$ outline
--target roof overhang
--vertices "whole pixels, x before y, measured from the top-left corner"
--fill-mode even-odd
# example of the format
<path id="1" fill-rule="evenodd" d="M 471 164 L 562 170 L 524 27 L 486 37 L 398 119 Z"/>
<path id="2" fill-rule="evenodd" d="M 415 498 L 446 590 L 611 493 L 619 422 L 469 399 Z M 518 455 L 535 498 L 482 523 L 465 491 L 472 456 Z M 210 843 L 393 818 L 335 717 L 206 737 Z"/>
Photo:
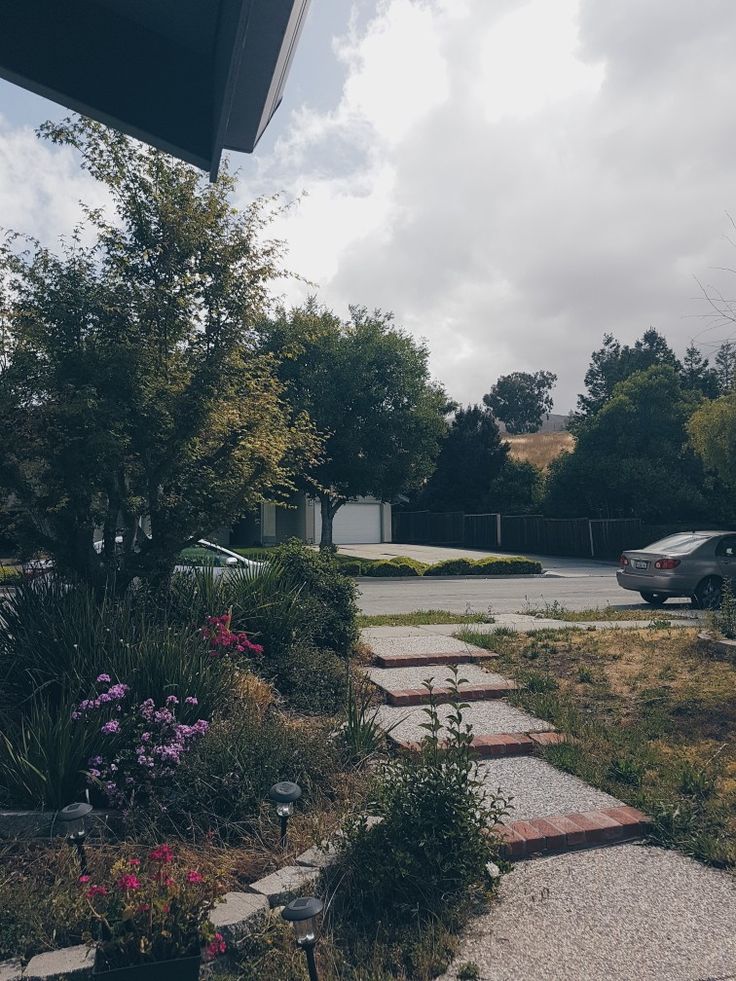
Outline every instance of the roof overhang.
<path id="1" fill-rule="evenodd" d="M 137 138 L 208 171 L 216 178 L 223 149 L 252 152 L 282 99 L 285 82 L 310 0 L 47 0 L 2 0 L 0 7 L 0 75 L 10 81 Z"/>

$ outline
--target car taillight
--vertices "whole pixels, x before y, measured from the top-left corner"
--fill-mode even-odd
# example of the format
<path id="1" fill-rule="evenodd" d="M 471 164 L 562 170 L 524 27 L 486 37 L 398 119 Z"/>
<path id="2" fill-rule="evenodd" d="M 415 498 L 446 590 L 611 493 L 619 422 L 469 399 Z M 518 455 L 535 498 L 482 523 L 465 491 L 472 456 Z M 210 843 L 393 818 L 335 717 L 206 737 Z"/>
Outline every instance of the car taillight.
<path id="1" fill-rule="evenodd" d="M 630 560 L 623 553 L 620 557 L 619 562 L 622 567 L 626 567 L 626 566 L 630 565 Z"/>
<path id="2" fill-rule="evenodd" d="M 655 562 L 655 568 L 659 570 L 671 570 L 675 568 L 680 565 L 680 559 L 667 558 L 665 559 L 660 559 Z"/>

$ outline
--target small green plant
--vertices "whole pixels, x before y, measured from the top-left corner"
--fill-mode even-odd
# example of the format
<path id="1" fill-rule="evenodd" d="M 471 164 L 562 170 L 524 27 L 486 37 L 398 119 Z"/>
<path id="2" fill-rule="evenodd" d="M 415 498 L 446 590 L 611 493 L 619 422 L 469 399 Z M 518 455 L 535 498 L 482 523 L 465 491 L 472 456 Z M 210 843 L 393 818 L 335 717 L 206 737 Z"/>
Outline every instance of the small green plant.
<path id="1" fill-rule="evenodd" d="M 552 674 L 533 671 L 528 671 L 521 674 L 521 682 L 529 693 L 534 694 L 540 694 L 553 692 L 558 690 L 559 684 Z"/>
<path id="2" fill-rule="evenodd" d="M 638 788 L 642 783 L 645 770 L 644 764 L 640 761 L 624 757 L 616 757 L 610 763 L 607 772 L 607 777 L 612 780 L 625 785 Z"/>
<path id="3" fill-rule="evenodd" d="M 452 697 L 446 723 L 441 722 L 431 683 L 424 683 L 430 699 L 422 726 L 425 734 L 418 754 L 406 754 L 386 764 L 378 777 L 375 790 L 375 808 L 384 820 L 370 828 L 364 815 L 346 822 L 340 862 L 330 871 L 328 888 L 334 915 L 340 923 L 360 923 L 367 932 L 385 917 L 386 910 L 390 908 L 394 927 L 424 918 L 445 917 L 467 900 L 469 893 L 490 889 L 495 882 L 489 877 L 488 864 L 498 860 L 498 844 L 491 831 L 508 811 L 508 802 L 500 795 L 486 791 L 471 754 L 472 727 L 464 722 L 465 703 L 461 702 L 460 679 L 455 668 L 447 682 Z"/>
<path id="4" fill-rule="evenodd" d="M 475 962 L 465 962 L 457 968 L 456 974 L 458 981 L 481 981 L 481 976 L 479 968 Z"/>
<path id="5" fill-rule="evenodd" d="M 651 619 L 648 625 L 648 628 L 654 630 L 660 630 L 669 629 L 672 625 L 672 621 L 664 617 L 659 616 Z"/>
<path id="6" fill-rule="evenodd" d="M 356 682 L 351 679 L 348 684 L 346 718 L 343 734 L 347 751 L 351 760 L 359 762 L 376 754 L 385 745 L 385 738 L 402 720 L 396 722 L 388 728 L 384 728 L 379 720 L 380 710 L 375 704 L 375 695 L 368 681 Z"/>
<path id="7" fill-rule="evenodd" d="M 578 682 L 588 684 L 593 683 L 594 679 L 594 675 L 590 669 L 586 667 L 580 667 L 578 671 Z"/>
<path id="8" fill-rule="evenodd" d="M 714 773 L 707 767 L 696 767 L 688 763 L 683 766 L 680 776 L 679 789 L 684 796 L 702 801 L 712 796 L 716 788 L 717 779 Z"/>

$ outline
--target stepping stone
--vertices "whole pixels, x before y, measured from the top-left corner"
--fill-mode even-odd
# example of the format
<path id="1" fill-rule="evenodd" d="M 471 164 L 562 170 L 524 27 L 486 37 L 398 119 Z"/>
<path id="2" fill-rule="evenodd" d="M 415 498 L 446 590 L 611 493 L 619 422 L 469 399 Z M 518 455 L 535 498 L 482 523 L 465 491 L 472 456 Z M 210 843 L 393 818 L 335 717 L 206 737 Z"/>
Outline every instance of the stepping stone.
<path id="1" fill-rule="evenodd" d="M 471 661 L 478 662 L 498 657 L 498 653 L 482 650 L 482 653 L 472 653 L 476 649 L 471 646 L 470 650 L 462 653 L 417 654 L 397 655 L 380 655 L 374 656 L 374 663 L 378 666 L 384 668 L 441 666 L 458 665 Z"/>
<path id="2" fill-rule="evenodd" d="M 474 737 L 495 736 L 510 734 L 527 734 L 534 731 L 549 731 L 555 729 L 551 724 L 509 705 L 504 700 L 495 700 L 475 702 L 463 711 L 464 722 L 472 726 Z M 420 742 L 426 734 L 426 730 L 420 726 L 427 721 L 427 710 L 420 708 L 405 708 L 385 705 L 378 708 L 378 720 L 385 730 L 396 724 L 389 737 L 395 742 L 408 748 Z M 437 710 L 441 722 L 445 723 L 451 711 L 448 705 L 440 705 Z M 441 731 L 440 738 L 447 734 Z"/>
<path id="3" fill-rule="evenodd" d="M 452 694 L 448 683 L 453 674 L 443 666 L 438 666 L 434 669 L 426 667 L 375 668 L 368 670 L 367 674 L 371 681 L 385 693 L 386 701 L 393 705 L 420 705 L 429 703 L 430 695 L 423 683 L 430 679 L 434 686 L 433 696 L 439 701 L 447 701 Z M 461 696 L 464 701 L 476 701 L 484 699 L 502 697 L 517 688 L 516 684 L 500 675 L 487 672 L 475 664 L 468 663 L 458 665 L 458 678 L 467 681 L 460 685 Z"/>
<path id="4" fill-rule="evenodd" d="M 598 848 L 521 863 L 501 881 L 498 897 L 484 914 L 471 920 L 463 933 L 453 964 L 440 981 L 456 981 L 460 966 L 473 961 L 481 978 L 493 981 L 681 981 L 733 979 L 736 969 L 736 881 L 732 874 L 707 867 L 676 852 L 649 846 L 624 844 L 614 848 Z"/>
<path id="5" fill-rule="evenodd" d="M 369 644 L 375 656 L 376 663 L 384 667 L 395 666 L 404 666 L 448 663 L 446 659 L 448 655 L 456 655 L 455 663 L 486 659 L 491 653 L 482 648 L 468 644 L 456 638 L 439 635 L 426 634 L 421 636 L 373 639 Z M 388 659 L 399 656 L 404 659 L 400 662 L 394 662 Z M 410 662 L 408 658 L 416 659 Z"/>
<path id="6" fill-rule="evenodd" d="M 503 842 L 501 854 L 507 859 L 516 860 L 552 853 L 628 841 L 639 838 L 646 832 L 650 820 L 643 813 L 625 805 L 618 807 L 556 815 L 524 821 L 516 821 L 499 825 L 495 830 Z"/>
<path id="7" fill-rule="evenodd" d="M 504 796 L 512 798 L 510 813 L 503 821 L 507 824 L 518 821 L 523 821 L 574 812 L 583 812 L 623 806 L 623 802 L 569 774 L 562 772 L 543 760 L 530 756 L 511 759 L 502 759 L 478 763 L 478 773 L 488 791 L 499 792 Z"/>

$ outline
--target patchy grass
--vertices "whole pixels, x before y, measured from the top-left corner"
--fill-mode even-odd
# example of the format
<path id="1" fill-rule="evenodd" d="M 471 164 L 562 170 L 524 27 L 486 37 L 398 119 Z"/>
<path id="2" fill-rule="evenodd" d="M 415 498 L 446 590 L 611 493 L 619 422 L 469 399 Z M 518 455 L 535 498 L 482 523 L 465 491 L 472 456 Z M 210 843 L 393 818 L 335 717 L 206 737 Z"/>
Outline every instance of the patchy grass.
<path id="1" fill-rule="evenodd" d="M 533 635 L 478 632 L 468 628 L 458 634 L 464 640 L 499 652 L 498 670 L 526 683 L 533 679 L 530 688 L 513 696 L 513 702 L 575 736 L 579 742 L 548 749 L 545 756 L 553 763 L 641 809 L 654 817 L 653 840 L 720 867 L 736 866 L 736 668 L 730 663 L 709 659 L 699 648 L 696 631 L 688 628 L 589 632 L 577 630 L 543 631 Z"/>
<path id="2" fill-rule="evenodd" d="M 648 610 L 621 608 L 609 605 L 602 608 L 597 607 L 579 611 L 568 609 L 558 601 L 552 601 L 539 606 L 528 605 L 520 612 L 526 615 L 533 616 L 543 619 L 550 619 L 572 623 L 594 621 L 602 622 L 619 621 L 652 621 L 659 622 L 685 618 L 689 618 L 692 614 L 689 610 L 680 608 L 652 608 Z"/>
<path id="3" fill-rule="evenodd" d="M 551 463 L 563 453 L 573 451 L 575 444 L 574 436 L 570 433 L 566 432 L 537 433 L 515 436 L 505 435 L 503 439 L 511 444 L 510 456 L 515 459 L 528 462 L 543 470 L 548 468 Z"/>
<path id="4" fill-rule="evenodd" d="M 490 613 L 484 613 L 468 612 L 461 614 L 440 610 L 430 609 L 405 613 L 372 615 L 362 615 L 358 617 L 358 623 L 360 627 L 398 626 L 415 626 L 445 624 L 492 624 L 496 621 Z"/>

